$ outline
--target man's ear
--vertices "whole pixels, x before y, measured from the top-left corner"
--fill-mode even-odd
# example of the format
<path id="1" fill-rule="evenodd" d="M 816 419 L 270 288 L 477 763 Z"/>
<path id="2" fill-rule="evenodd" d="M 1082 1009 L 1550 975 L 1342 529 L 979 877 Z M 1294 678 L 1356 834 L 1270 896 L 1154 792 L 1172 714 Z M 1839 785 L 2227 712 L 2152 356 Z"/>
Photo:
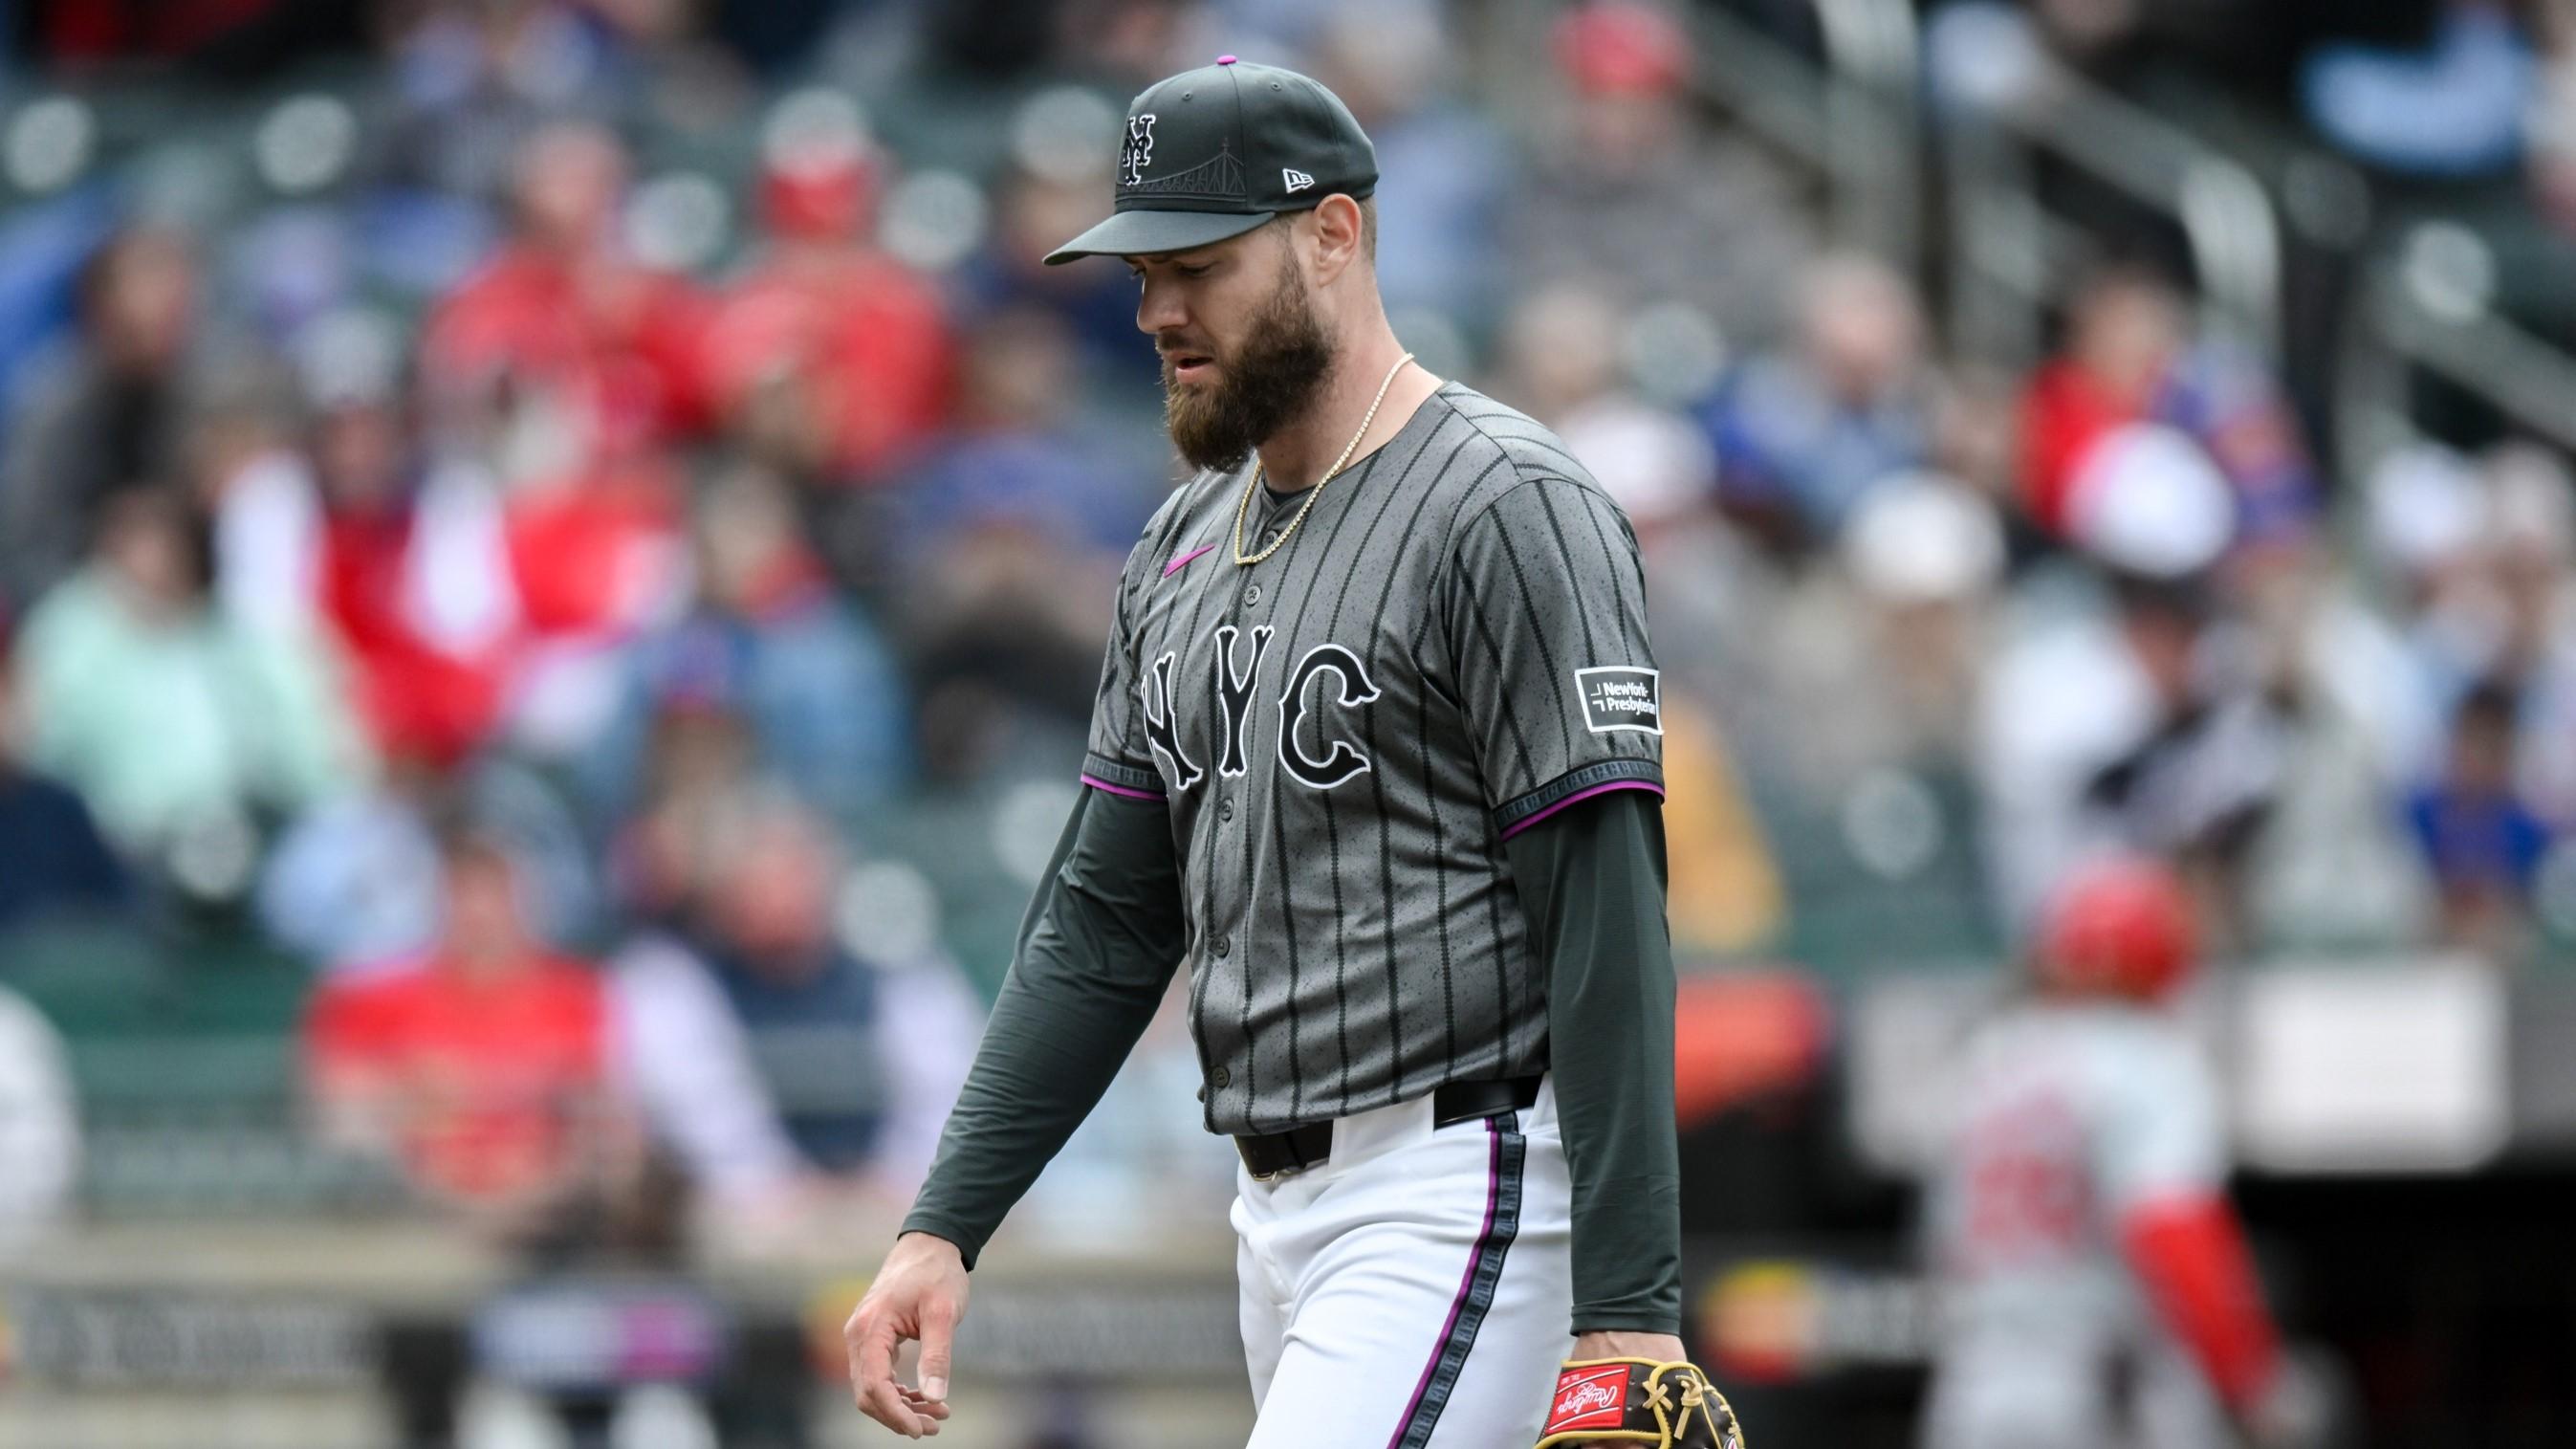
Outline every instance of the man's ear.
<path id="1" fill-rule="evenodd" d="M 1364 221 L 1359 204 L 1347 194 L 1335 193 L 1318 204 L 1309 215 L 1313 249 L 1314 280 L 1317 286 L 1329 285 L 1361 257 Z"/>

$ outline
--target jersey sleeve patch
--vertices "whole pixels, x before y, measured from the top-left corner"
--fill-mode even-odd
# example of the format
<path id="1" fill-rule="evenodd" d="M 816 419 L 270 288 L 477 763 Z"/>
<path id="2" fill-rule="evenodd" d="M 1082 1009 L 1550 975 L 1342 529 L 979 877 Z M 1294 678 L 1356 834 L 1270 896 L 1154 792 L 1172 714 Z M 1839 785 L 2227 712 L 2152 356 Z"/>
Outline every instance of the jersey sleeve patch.
<path id="1" fill-rule="evenodd" d="M 1609 791 L 1623 789 L 1646 790 L 1661 799 L 1665 794 L 1659 763 L 1647 759 L 1623 757 L 1599 761 L 1565 773 L 1540 788 L 1512 800 L 1492 813 L 1497 834 L 1506 839 L 1585 799 Z"/>
<path id="2" fill-rule="evenodd" d="M 1652 668 L 1620 665 L 1577 668 L 1574 672 L 1585 725 L 1592 734 L 1632 731 L 1661 736 L 1659 671 Z"/>

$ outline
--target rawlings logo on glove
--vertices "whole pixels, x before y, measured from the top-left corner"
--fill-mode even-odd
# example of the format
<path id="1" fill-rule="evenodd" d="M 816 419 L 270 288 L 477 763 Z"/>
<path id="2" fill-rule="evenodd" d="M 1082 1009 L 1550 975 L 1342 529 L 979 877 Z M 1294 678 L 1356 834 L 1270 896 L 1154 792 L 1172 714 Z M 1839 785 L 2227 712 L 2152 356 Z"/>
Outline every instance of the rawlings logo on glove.
<path id="1" fill-rule="evenodd" d="M 1639 1358 L 1568 1362 L 1561 1371 L 1537 1449 L 1611 1443 L 1644 1443 L 1663 1449 L 1745 1449 L 1744 1437 L 1731 1407 L 1693 1364 Z"/>

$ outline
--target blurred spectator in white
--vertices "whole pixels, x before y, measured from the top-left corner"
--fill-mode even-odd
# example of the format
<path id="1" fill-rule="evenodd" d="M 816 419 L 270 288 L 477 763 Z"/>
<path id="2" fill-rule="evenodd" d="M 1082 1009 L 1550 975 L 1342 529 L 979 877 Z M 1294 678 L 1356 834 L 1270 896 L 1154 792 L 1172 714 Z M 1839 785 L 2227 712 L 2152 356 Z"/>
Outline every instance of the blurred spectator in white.
<path id="1" fill-rule="evenodd" d="M 795 501 L 780 478 L 748 463 L 721 472 L 695 502 L 696 597 L 685 616 L 637 641 L 616 725 L 576 762 L 594 810 L 617 819 L 633 808 L 657 716 L 671 710 L 719 711 L 737 717 L 748 733 L 752 766 L 783 780 L 845 829 L 871 807 L 899 792 L 911 772 L 909 691 L 890 649 L 866 615 L 833 588 L 801 530 Z"/>
<path id="2" fill-rule="evenodd" d="M 1566 277 L 1591 277 L 1615 288 L 1628 306 L 1667 302 L 1692 306 L 1738 344 L 1766 339 L 1785 321 L 1781 279 L 1794 273 L 1811 243 L 1785 180 L 1765 158 L 1741 144 L 1710 144 L 1690 108 L 1689 87 L 1697 62 L 1689 37 L 1669 11 L 1641 0 L 1595 0 L 1567 11 L 1554 32 L 1554 54 L 1567 94 L 1548 113 L 1507 208 L 1502 236 L 1511 284 L 1519 289 Z"/>
<path id="3" fill-rule="evenodd" d="M 667 936 L 648 933 L 622 948 L 610 964 L 610 986 L 620 1052 L 646 1125 L 720 1216 L 742 1226 L 771 1214 L 792 1215 L 811 1171 L 786 1132 L 766 1082 L 754 1062 L 751 1043 L 723 990 L 687 946 Z"/>
<path id="4" fill-rule="evenodd" d="M 880 481 L 919 448 L 947 414 L 952 386 L 952 344 L 941 298 L 928 280 L 869 242 L 888 160 L 872 148 L 852 104 L 833 92 L 809 91 L 791 95 L 775 110 L 766 131 L 757 197 L 767 245 L 762 254 L 722 298 L 701 345 L 711 404 L 770 461 L 800 475 L 841 483 Z"/>
<path id="5" fill-rule="evenodd" d="M 6 987 L 0 987 L 0 1264 L 42 1245 L 44 1235 L 67 1218 L 78 1186 L 81 1148 L 77 1101 L 64 1042 L 40 1012 Z"/>
<path id="6" fill-rule="evenodd" d="M 2437 7 L 2429 34 L 2420 48 L 2405 50 L 2339 40 L 2316 46 L 2301 61 L 2299 89 L 2307 119 L 2328 141 L 2355 158 L 2403 176 L 2450 178 L 2492 175 L 2508 170 L 2521 155 L 2525 123 L 2533 99 L 2535 66 L 2530 43 L 2511 7 L 2500 0 L 2447 0 Z"/>
<path id="7" fill-rule="evenodd" d="M 335 662 L 310 632 L 252 629 L 211 606 L 198 523 L 177 499 L 156 490 L 123 493 L 108 505 L 92 562 L 49 594 L 29 616 L 17 659 L 29 759 L 78 788 L 121 847 L 176 872 L 180 885 L 231 894 L 247 884 L 255 849 L 206 846 L 208 840 L 238 841 L 359 784 L 369 770 L 370 752 L 343 695 Z"/>
<path id="8" fill-rule="evenodd" d="M 2529 916 L 2534 877 L 2551 845 L 2553 831 L 2518 793 L 2514 776 L 2517 701 L 2510 687 L 2491 682 L 2475 687 L 2461 700 L 2451 719 L 2447 757 L 2440 772 L 2418 785 L 2407 801 L 2408 818 L 2440 892 L 2442 937 L 2447 943 L 2469 948 L 2500 964 L 2517 964 L 2528 945 Z"/>
<path id="9" fill-rule="evenodd" d="M 2044 530 L 2064 540 L 2075 532 L 2069 512 L 2081 463 L 2102 436 L 2132 423 L 2162 424 L 2192 439 L 2215 464 L 2230 487 L 2238 537 L 2250 544 L 2297 537 L 2312 529 L 2322 498 L 2294 417 L 2260 363 L 2218 342 L 2196 339 L 2182 294 L 2154 272 L 2136 266 L 2113 266 L 2090 277 L 2070 300 L 2065 346 L 2034 373 L 2024 392 L 2021 423 L 2023 507 Z"/>
<path id="10" fill-rule="evenodd" d="M 438 942 L 421 957 L 325 980 L 310 1007 L 305 1040 L 307 1086 L 323 1133 L 334 1143 L 396 1160 L 417 1190 L 455 1206 L 505 1239 L 520 1240 L 562 1229 L 563 1220 L 631 1181 L 638 1162 L 631 1109 L 615 1073 L 613 1022 L 604 982 L 589 964 L 550 953 L 531 934 L 521 902 L 517 868 L 502 841 L 471 825 L 449 830 L 439 848 L 444 901 Z"/>
<path id="11" fill-rule="evenodd" d="M 22 761 L 16 743 L 23 725 L 13 710 L 6 654 L 0 652 L 0 862 L 0 931 L 64 916 L 117 912 L 130 903 L 130 884 L 125 869 L 101 835 L 87 806 L 73 790 Z"/>
<path id="12" fill-rule="evenodd" d="M 844 878 L 842 853 L 814 815 L 782 796 L 757 791 L 728 800 L 704 821 L 701 838 L 688 842 L 691 895 L 679 937 L 713 981 L 747 1038 L 751 1061 L 789 1142 L 810 1169 L 838 1177 L 889 1186 L 925 1169 L 980 1019 L 971 994 L 933 945 L 890 920 L 840 920 L 837 898 Z"/>
<path id="13" fill-rule="evenodd" d="M 1862 255 L 1844 253 L 1810 264 L 1800 282 L 1796 347 L 1758 354 L 1733 372 L 1700 412 L 1718 457 L 1720 497 L 1728 512 L 1776 543 L 1799 545 L 1830 539 L 1872 483 L 1925 464 L 1932 448 L 1933 406 L 1920 305 L 1906 281 L 1882 263 Z"/>
<path id="14" fill-rule="evenodd" d="M 2106 592 L 2081 575 L 2026 591 L 1981 708 L 1981 768 L 1993 864 L 2006 920 L 2025 920 L 2065 860 L 2115 846 L 2185 860 L 2234 925 L 2233 876 L 2251 830 L 2280 788 L 2289 740 L 2287 725 L 2259 690 L 2254 663 L 2217 622 L 2209 575 L 2237 535 L 2230 485 L 2195 443 L 2172 429 L 2140 425 L 2108 433 L 2080 461 L 2063 507 L 2065 527 L 2111 582 Z"/>
<path id="15" fill-rule="evenodd" d="M 1408 311 L 1436 312 L 1453 327 L 1474 323 L 1492 309 L 1500 281 L 1493 239 L 1499 220 L 1510 151 L 1482 112 L 1455 103 L 1452 45 L 1443 31 L 1441 8 L 1427 0 L 1331 0 L 1312 73 L 1345 102 L 1372 142 L 1381 175 L 1402 179 L 1378 192 L 1379 240 L 1375 262 L 1382 297 L 1400 333 Z"/>
<path id="16" fill-rule="evenodd" d="M 489 397 L 495 387 L 542 390 L 565 413 L 554 471 L 577 473 L 702 428 L 707 416 L 702 374 L 706 303 L 688 279 L 646 265 L 625 244 L 619 224 L 629 162 L 616 135 L 597 125 L 561 121 L 532 135 L 512 163 L 514 238 L 431 314 L 421 346 L 424 380 L 444 412 L 462 400 Z"/>
<path id="17" fill-rule="evenodd" d="M 1871 708 L 1826 710 L 1810 719 L 1832 724 L 1849 737 L 1837 768 L 1854 775 L 1871 766 L 1899 764 L 1963 769 L 1972 754 L 1975 709 L 1992 649 L 1991 631 L 2004 560 L 2002 533 L 1990 504 L 1959 481 L 1933 474 L 1905 474 L 1883 479 L 1858 502 L 1839 541 L 1842 573 L 1855 595 L 1862 626 L 1848 642 L 1835 648 L 1821 630 L 1803 631 L 1786 645 L 1791 657 L 1818 659 L 1840 653 L 1845 699 L 1877 699 Z"/>
<path id="18" fill-rule="evenodd" d="M 2368 951 L 2420 941 L 2433 914 L 2429 884 L 2390 807 L 2414 777 L 2439 727 L 2435 703 L 2401 633 L 2364 601 L 2344 566 L 2319 536 L 2237 551 L 2222 582 L 2240 640 L 2260 692 L 2292 735 L 2278 792 L 2247 844 L 2240 890 L 2241 924 L 2250 943 L 2269 949 Z"/>
<path id="19" fill-rule="evenodd" d="M 178 477 L 197 326 L 197 273 L 184 240 L 166 232 L 138 229 L 122 233 L 102 245 L 81 270 L 76 287 L 76 326 L 51 357 L 32 358 L 17 375 L 29 382 L 12 409 L 0 472 L 0 605 L 22 609 L 76 567 L 90 545 L 106 501 L 119 490 Z"/>

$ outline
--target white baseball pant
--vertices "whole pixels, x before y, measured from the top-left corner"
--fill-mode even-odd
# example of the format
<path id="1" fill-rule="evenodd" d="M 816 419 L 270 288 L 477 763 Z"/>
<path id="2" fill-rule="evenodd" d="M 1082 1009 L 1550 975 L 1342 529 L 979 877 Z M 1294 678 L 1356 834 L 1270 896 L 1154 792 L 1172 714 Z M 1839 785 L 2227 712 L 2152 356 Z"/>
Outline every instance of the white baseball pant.
<path id="1" fill-rule="evenodd" d="M 1335 1124 L 1330 1158 L 1318 1167 L 1259 1183 L 1240 1167 L 1235 1205 L 1241 1326 L 1258 1419 L 1246 1449 L 1511 1449 L 1536 1443 L 1558 1367 L 1571 1348 L 1570 1185 L 1551 1084 L 1544 1081 L 1531 1109 L 1433 1130 L 1429 1097 L 1343 1118 Z"/>

